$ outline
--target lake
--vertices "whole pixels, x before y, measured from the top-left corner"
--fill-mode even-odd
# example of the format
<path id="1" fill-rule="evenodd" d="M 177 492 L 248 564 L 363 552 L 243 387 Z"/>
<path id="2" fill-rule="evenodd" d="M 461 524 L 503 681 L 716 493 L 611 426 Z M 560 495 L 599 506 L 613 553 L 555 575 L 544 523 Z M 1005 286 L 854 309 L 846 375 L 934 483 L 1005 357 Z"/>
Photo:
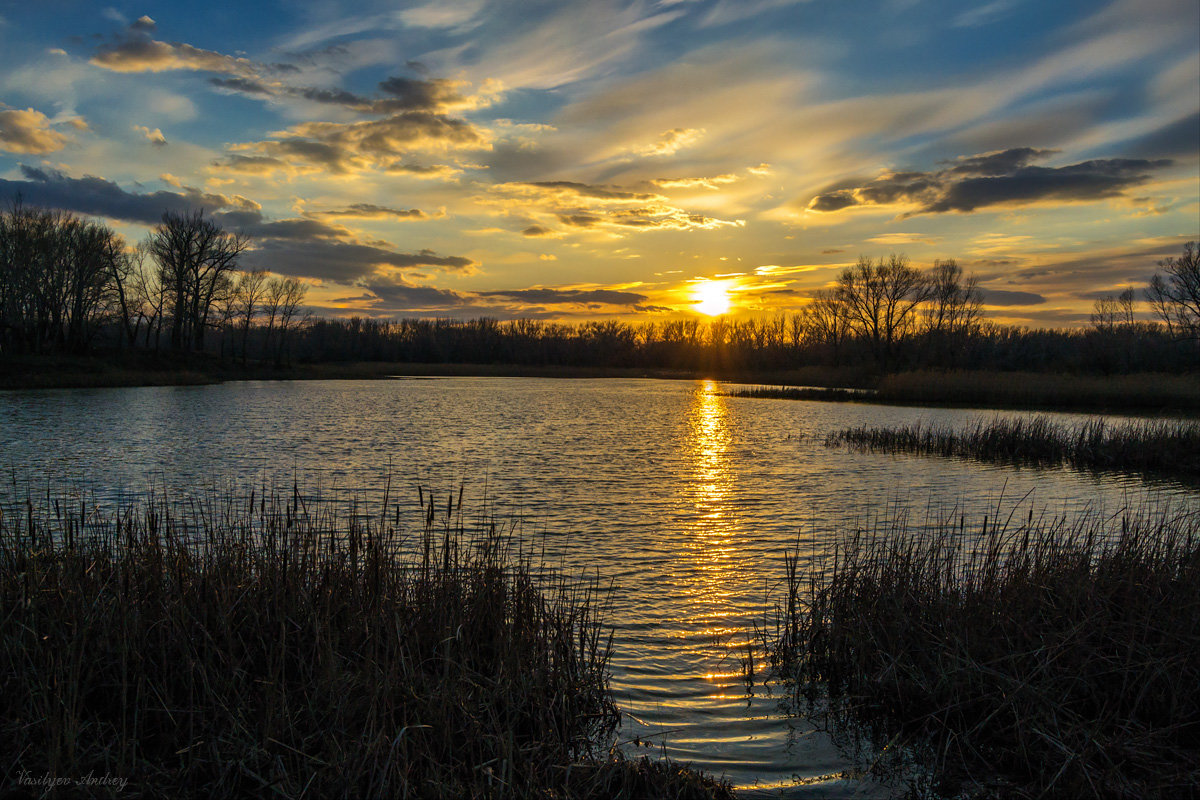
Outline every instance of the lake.
<path id="1" fill-rule="evenodd" d="M 818 556 L 839 529 L 905 508 L 916 521 L 957 508 L 978 524 L 984 514 L 1106 512 L 1143 504 L 1200 508 L 1195 488 L 1119 474 L 992 466 L 956 460 L 860 453 L 822 445 L 827 431 L 848 426 L 926 421 L 954 424 L 1010 413 L 723 397 L 729 387 L 709 381 L 457 378 L 365 381 L 243 382 L 211 386 L 0 392 L 0 463 L 7 484 L 82 491 L 102 502 L 119 502 L 153 487 L 183 498 L 221 487 L 299 489 L 312 498 L 356 500 L 362 509 L 380 508 L 386 488 L 413 533 L 420 530 L 417 486 L 442 494 L 464 488 L 467 509 L 491 506 L 499 520 L 512 520 L 568 573 L 599 575 L 614 632 L 613 687 L 624 717 L 621 735 L 631 749 L 685 760 L 766 797 L 892 797 L 899 788 L 841 774 L 855 765 L 808 721 L 787 715 L 778 692 L 747 691 L 739 666 L 750 624 L 770 608 L 789 547 Z M 1083 416 L 1054 414 L 1067 422 Z"/>

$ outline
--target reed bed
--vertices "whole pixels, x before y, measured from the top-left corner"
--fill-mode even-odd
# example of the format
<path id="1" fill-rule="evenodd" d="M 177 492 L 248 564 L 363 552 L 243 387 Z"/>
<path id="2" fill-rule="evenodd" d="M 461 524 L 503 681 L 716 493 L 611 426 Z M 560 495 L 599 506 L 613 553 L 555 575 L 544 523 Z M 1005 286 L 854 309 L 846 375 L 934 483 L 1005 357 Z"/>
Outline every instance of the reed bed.
<path id="1" fill-rule="evenodd" d="M 606 683 L 610 635 L 601 621 L 595 582 L 570 581 L 545 573 L 512 534 L 487 521 L 465 526 L 459 497 L 422 497 L 426 524 L 417 541 L 403 543 L 392 518 L 307 508 L 300 495 L 180 502 L 151 497 L 138 505 L 109 512 L 26 499 L 24 509 L 0 514 L 0 766 L 15 797 L 40 794 L 227 798 L 251 796 L 306 797 L 727 797 L 727 787 L 676 765 L 628 759 L 611 747 L 619 716 Z"/>
<path id="2" fill-rule="evenodd" d="M 1030 516 L 1017 524 L 984 518 L 982 531 L 968 530 L 964 517 L 951 517 L 917 528 L 901 513 L 843 536 L 821 580 L 816 570 L 801 572 L 799 552 L 786 559 L 786 596 L 773 632 L 764 635 L 771 663 L 802 705 L 829 710 L 836 729 L 855 731 L 878 751 L 915 754 L 936 797 L 1176 798 L 1200 794 L 1200 515 L 1157 508 L 1107 517 L 1096 514 L 1055 518 Z"/>
<path id="3" fill-rule="evenodd" d="M 970 458 L 983 461 L 1054 466 L 1066 464 L 1079 469 L 1103 470 L 1108 469 L 1200 477 L 1200 421 L 1136 421 L 1116 424 L 1100 418 L 1073 425 L 1057 424 L 1045 416 L 979 419 L 962 430 L 921 422 L 893 428 L 863 426 L 843 429 L 829 434 L 825 441 L 826 447 L 842 443 L 866 451 Z"/>

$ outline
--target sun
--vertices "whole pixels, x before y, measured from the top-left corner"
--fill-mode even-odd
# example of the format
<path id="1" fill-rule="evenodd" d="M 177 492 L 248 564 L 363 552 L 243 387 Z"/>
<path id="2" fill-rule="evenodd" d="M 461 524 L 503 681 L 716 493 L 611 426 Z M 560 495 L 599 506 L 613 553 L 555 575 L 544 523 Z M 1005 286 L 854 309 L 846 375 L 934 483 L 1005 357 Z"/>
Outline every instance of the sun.
<path id="1" fill-rule="evenodd" d="M 704 281 L 696 286 L 697 309 L 700 313 L 710 316 L 717 316 L 727 313 L 731 306 L 731 299 L 729 295 L 727 282 L 717 281 Z"/>

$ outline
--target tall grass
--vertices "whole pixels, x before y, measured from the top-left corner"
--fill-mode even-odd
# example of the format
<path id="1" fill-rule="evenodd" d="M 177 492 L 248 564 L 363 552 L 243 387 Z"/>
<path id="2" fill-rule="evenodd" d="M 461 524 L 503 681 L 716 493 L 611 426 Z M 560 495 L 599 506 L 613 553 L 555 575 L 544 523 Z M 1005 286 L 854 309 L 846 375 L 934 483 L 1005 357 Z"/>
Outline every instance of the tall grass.
<path id="1" fill-rule="evenodd" d="M 825 442 L 828 447 L 842 443 L 868 451 L 971 458 L 984 461 L 1046 465 L 1068 465 L 1082 469 L 1112 469 L 1200 476 L 1200 421 L 1142 421 L 1114 424 L 1103 419 L 1094 419 L 1073 426 L 1058 424 L 1043 416 L 978 420 L 962 430 L 918 422 L 911 425 L 889 428 L 863 426 L 843 429 L 829 434 Z"/>
<path id="2" fill-rule="evenodd" d="M 610 636 L 600 619 L 594 584 L 547 578 L 515 540 L 490 522 L 469 529 L 462 523 L 461 498 L 429 499 L 419 540 L 402 547 L 394 520 L 308 508 L 297 492 L 292 496 L 169 503 L 160 497 L 110 513 L 27 500 L 22 513 L 0 514 L 0 767 L 13 786 L 26 776 L 74 780 L 90 774 L 120 777 L 140 797 L 626 797 L 649 786 L 659 796 L 724 797 L 724 786 L 673 766 L 627 760 L 609 749 L 619 716 L 606 684 Z"/>
<path id="3" fill-rule="evenodd" d="M 841 728 L 857 726 L 878 749 L 901 741 L 920 753 L 942 792 L 1014 797 L 1111 798 L 1175 798 L 1200 793 L 1200 516 L 1161 509 L 1108 517 L 1091 514 L 1071 519 L 1030 516 L 1018 524 L 983 521 L 982 531 L 968 531 L 963 516 L 917 530 L 900 514 L 842 537 L 823 581 L 799 569 L 798 553 L 787 558 L 786 597 L 774 632 L 766 636 L 771 661 L 802 703 L 829 703 Z"/>

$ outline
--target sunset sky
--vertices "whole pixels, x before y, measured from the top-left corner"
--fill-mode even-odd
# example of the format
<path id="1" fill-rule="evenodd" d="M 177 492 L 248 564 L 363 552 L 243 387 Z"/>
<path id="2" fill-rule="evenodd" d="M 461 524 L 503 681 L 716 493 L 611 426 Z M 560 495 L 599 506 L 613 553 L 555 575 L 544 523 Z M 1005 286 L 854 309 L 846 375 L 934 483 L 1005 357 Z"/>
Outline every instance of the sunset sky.
<path id="1" fill-rule="evenodd" d="M 442 0 L 428 4 L 350 0 L 178 3 L 2 2 L 0 6 L 0 196 L 104 218 L 134 243 L 169 209 L 202 208 L 255 242 L 243 264 L 310 281 L 309 302 L 317 312 L 404 316 L 665 319 L 711 312 L 698 288 L 707 279 L 724 280 L 740 315 L 795 310 L 857 257 L 905 253 L 917 267 L 953 257 L 984 286 L 989 318 L 1034 326 L 1085 323 L 1095 297 L 1146 284 L 1159 261 L 1200 236 L 1200 5 L 1194 0 L 1118 0 L 1110 3 L 1033 0 L 696 0 L 553 2 L 529 0 Z"/>

